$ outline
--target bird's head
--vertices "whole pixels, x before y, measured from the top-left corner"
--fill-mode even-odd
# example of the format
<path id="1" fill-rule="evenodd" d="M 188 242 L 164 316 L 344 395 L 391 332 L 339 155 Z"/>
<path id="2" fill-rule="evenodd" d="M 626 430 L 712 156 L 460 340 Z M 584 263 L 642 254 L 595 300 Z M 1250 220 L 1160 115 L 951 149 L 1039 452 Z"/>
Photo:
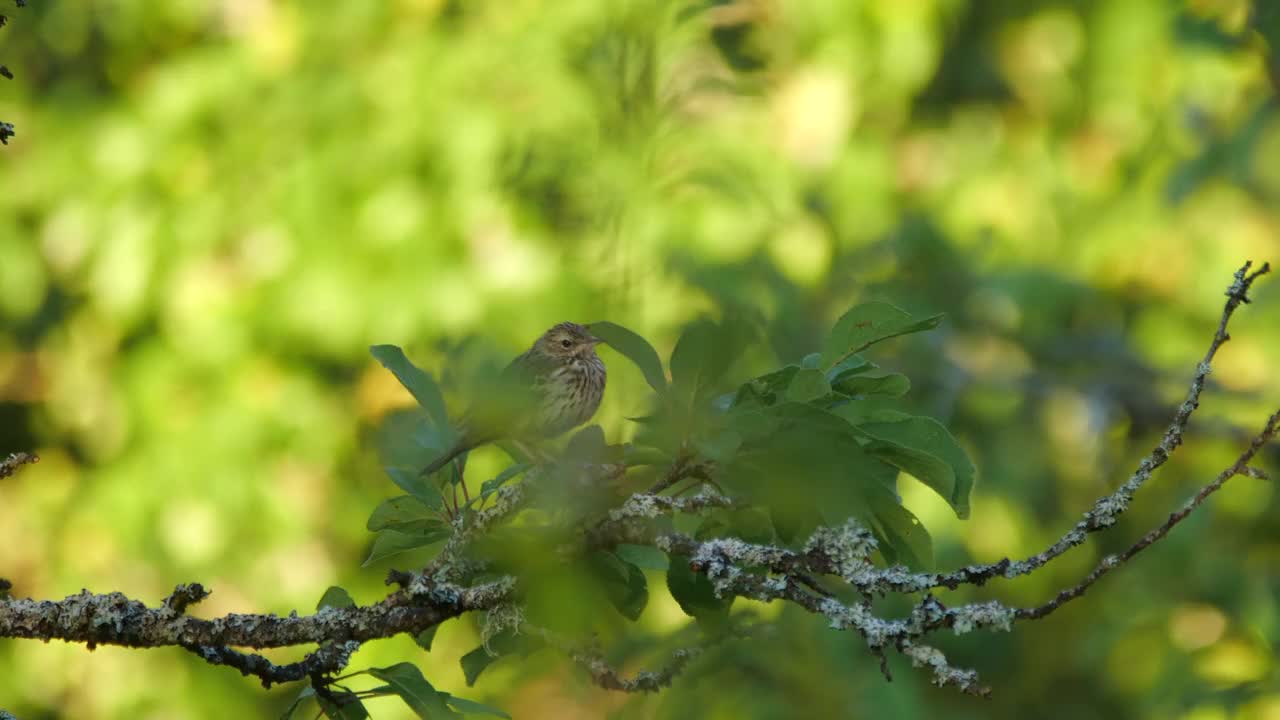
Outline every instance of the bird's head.
<path id="1" fill-rule="evenodd" d="M 595 346 L 602 341 L 597 338 L 584 326 L 570 322 L 564 322 L 554 326 L 541 336 L 535 345 L 544 355 L 565 360 L 588 357 L 595 354 Z"/>

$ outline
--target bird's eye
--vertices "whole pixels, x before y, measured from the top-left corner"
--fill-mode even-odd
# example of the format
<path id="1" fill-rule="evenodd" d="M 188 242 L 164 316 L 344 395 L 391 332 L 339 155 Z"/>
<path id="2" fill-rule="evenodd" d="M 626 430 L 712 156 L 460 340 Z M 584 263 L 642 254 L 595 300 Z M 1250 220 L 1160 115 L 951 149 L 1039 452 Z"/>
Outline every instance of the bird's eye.
<path id="1" fill-rule="evenodd" d="M 560 343 L 563 348 L 569 348 L 572 344 L 571 340 L 566 338 L 567 339 L 562 339 Z"/>

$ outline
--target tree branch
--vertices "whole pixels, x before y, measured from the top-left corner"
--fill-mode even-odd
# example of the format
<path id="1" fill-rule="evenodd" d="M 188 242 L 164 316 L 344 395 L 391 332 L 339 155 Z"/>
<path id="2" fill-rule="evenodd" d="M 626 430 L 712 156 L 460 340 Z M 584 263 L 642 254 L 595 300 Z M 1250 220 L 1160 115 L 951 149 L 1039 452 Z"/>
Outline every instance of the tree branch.
<path id="1" fill-rule="evenodd" d="M 0 460 L 0 479 L 6 478 L 16 473 L 22 466 L 39 462 L 39 457 L 34 454 L 22 452 L 9 454 L 4 460 Z"/>
<path id="2" fill-rule="evenodd" d="M 282 617 L 274 615 L 234 614 L 211 620 L 190 617 L 165 604 L 153 609 L 120 593 L 92 594 L 86 590 L 57 602 L 13 599 L 0 602 L 0 637 L 57 640 L 85 643 L 91 649 L 99 644 L 139 647 L 181 646 L 186 647 L 235 646 L 259 649 L 313 643 L 359 642 L 390 637 L 402 632 L 416 633 L 469 611 L 488 609 L 507 599 L 512 587 L 510 582 L 496 582 L 465 588 L 418 578 L 410 589 L 399 590 L 378 603 L 363 607 L 323 609 L 312 615 Z"/>

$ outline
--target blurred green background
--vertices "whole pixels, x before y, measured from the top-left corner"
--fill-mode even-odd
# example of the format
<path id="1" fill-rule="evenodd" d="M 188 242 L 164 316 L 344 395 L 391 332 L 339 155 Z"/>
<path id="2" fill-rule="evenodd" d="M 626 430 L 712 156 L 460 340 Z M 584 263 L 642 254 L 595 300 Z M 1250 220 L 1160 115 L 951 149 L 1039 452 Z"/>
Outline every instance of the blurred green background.
<path id="1" fill-rule="evenodd" d="M 311 611 L 327 585 L 344 584 L 361 603 L 381 598 L 387 561 L 365 569 L 367 512 L 396 490 L 377 467 L 369 432 L 384 412 L 412 401 L 366 353 L 370 343 L 400 343 L 421 366 L 444 371 L 458 340 L 477 336 L 513 355 L 556 321 L 614 320 L 642 332 L 666 355 L 683 322 L 734 302 L 766 313 L 772 353 L 790 362 L 817 348 L 830 323 L 853 302 L 878 297 L 919 313 L 948 312 L 943 328 L 872 356 L 912 377 L 915 402 L 953 428 L 980 468 L 971 520 L 959 521 L 927 490 L 905 483 L 906 500 L 934 535 L 940 568 L 1038 552 L 1129 472 L 1158 436 L 1209 341 L 1231 273 L 1246 259 L 1280 261 L 1280 18 L 1264 0 L 882 0 L 744 0 L 732 3 L 488 0 L 30 2 L 0 33 L 0 55 L 18 78 L 0 86 L 0 113 L 19 133 L 0 153 L 0 451 L 37 450 L 43 462 L 0 484 L 0 572 L 22 597 L 57 598 L 86 588 L 159 602 L 178 582 L 201 581 L 215 592 L 195 613 Z M 977 668 L 996 693 L 988 702 L 937 689 L 897 659 L 888 685 L 859 639 L 793 609 L 735 606 L 777 620 L 780 631 L 711 652 L 663 695 L 631 697 L 595 689 L 579 671 L 549 655 L 500 662 L 468 690 L 456 659 L 478 642 L 470 618 L 445 624 L 430 655 L 406 638 L 367 645 L 354 668 L 412 659 L 439 688 L 502 706 L 518 718 L 1083 717 L 1277 720 L 1280 716 L 1280 505 L 1274 484 L 1239 477 L 1171 536 L 1061 612 L 1008 633 L 940 638 L 955 663 Z M 275 717 L 299 689 L 261 687 L 176 649 L 145 651 L 0 641 L 0 705 L 24 719 Z M 1029 579 L 943 596 L 1037 604 L 1140 535 L 1224 465 L 1280 399 L 1280 287 L 1265 279 L 1234 325 L 1187 443 L 1116 528 Z M 606 348 L 612 379 L 600 417 L 611 439 L 626 439 L 645 394 L 639 373 Z M 641 621 L 652 632 L 673 632 L 688 620 L 661 590 Z M 408 717 L 388 699 L 370 704 L 376 718 Z M 490 450 L 475 461 L 495 469 L 502 458 Z"/>

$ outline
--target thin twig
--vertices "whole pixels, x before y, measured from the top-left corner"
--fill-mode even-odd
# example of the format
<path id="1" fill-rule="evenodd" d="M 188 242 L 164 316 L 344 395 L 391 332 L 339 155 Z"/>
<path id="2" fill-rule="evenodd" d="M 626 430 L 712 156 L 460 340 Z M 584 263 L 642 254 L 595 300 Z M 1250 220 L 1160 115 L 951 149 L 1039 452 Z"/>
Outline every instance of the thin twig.
<path id="1" fill-rule="evenodd" d="M 1164 537 L 1179 523 L 1195 510 L 1212 494 L 1218 490 L 1229 480 L 1237 475 L 1249 475 L 1248 463 L 1262 447 L 1273 439 L 1280 428 L 1280 410 L 1270 416 L 1263 430 L 1253 438 L 1249 446 L 1232 465 L 1225 469 L 1211 482 L 1202 488 L 1179 509 L 1169 515 L 1163 523 L 1149 532 L 1122 553 L 1105 557 L 1083 581 L 1058 593 L 1054 599 L 1039 606 L 1017 610 L 1017 619 L 1036 619 L 1046 616 L 1064 604 L 1082 595 L 1098 580 L 1112 570 L 1122 565 L 1151 545 Z"/>
<path id="2" fill-rule="evenodd" d="M 16 473 L 22 466 L 39 462 L 39 457 L 33 453 L 19 452 L 8 455 L 4 460 L 0 460 L 0 479 L 6 478 Z"/>

